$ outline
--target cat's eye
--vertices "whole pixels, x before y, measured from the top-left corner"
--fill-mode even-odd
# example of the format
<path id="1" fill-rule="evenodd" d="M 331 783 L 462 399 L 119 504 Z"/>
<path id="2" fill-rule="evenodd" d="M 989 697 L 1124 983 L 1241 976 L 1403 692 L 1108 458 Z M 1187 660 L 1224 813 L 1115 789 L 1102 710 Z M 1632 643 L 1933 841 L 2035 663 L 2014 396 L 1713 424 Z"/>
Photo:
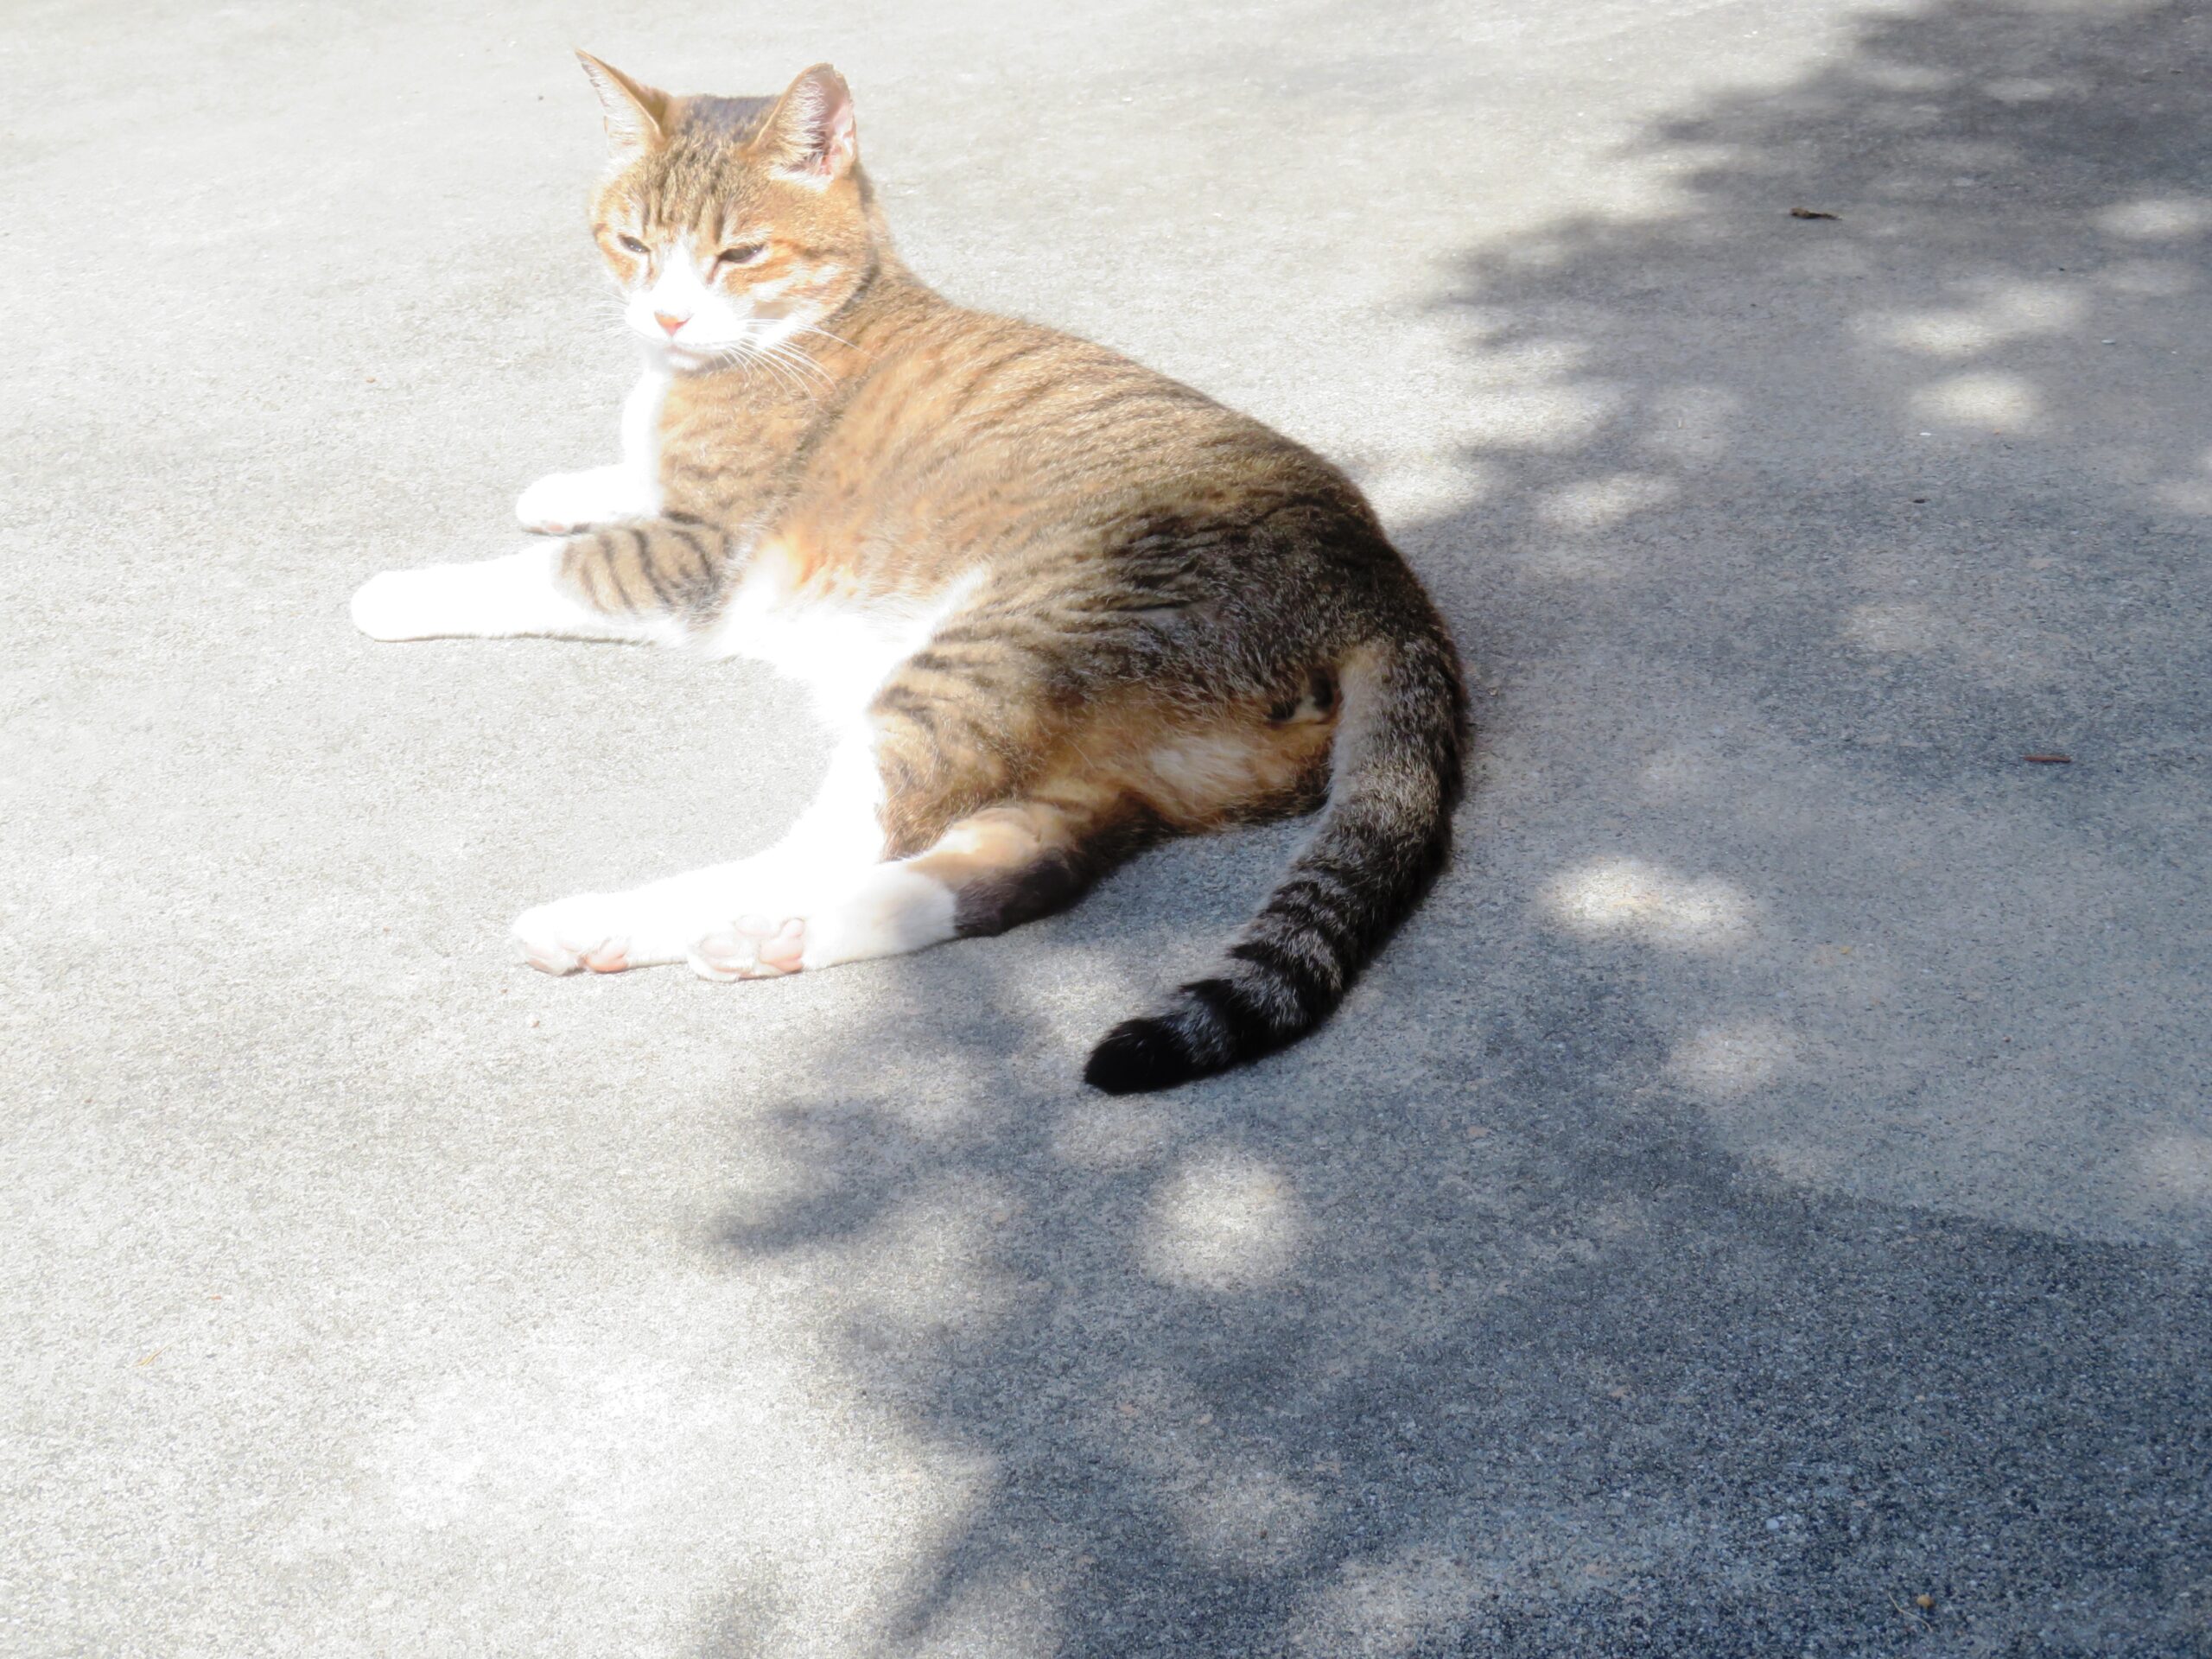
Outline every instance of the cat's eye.
<path id="1" fill-rule="evenodd" d="M 723 250 L 718 256 L 718 263 L 737 265 L 749 264 L 757 262 L 767 251 L 765 242 L 734 245 Z"/>
<path id="2" fill-rule="evenodd" d="M 646 245 L 638 238 L 627 234 L 618 234 L 616 239 L 620 246 L 630 252 L 641 256 L 647 255 L 650 251 Z"/>

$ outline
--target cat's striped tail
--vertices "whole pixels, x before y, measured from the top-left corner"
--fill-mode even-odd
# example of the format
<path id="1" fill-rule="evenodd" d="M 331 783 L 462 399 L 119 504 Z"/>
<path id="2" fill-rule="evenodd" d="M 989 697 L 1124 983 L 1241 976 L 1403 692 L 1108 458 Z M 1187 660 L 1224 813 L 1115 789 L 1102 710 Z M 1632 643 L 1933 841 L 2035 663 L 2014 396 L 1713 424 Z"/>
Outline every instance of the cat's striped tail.
<path id="1" fill-rule="evenodd" d="M 1440 631 L 1360 646 L 1340 664 L 1342 711 L 1334 744 L 1332 784 L 1317 830 L 1215 975 L 1182 986 L 1164 1010 L 1116 1027 L 1093 1052 L 1084 1075 L 1090 1084 L 1115 1095 L 1159 1090 L 1237 1065 L 1294 1042 L 1324 1020 L 1342 1000 L 1355 976 L 1421 896 L 1448 852 L 1450 814 L 1459 792 L 1465 697 L 1454 649 Z"/>

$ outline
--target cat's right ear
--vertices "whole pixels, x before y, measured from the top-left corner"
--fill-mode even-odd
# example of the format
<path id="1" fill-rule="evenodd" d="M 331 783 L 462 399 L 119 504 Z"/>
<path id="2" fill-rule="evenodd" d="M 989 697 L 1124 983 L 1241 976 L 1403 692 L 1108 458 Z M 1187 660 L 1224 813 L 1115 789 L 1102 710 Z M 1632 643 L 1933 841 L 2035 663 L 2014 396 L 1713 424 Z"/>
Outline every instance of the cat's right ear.
<path id="1" fill-rule="evenodd" d="M 639 82 L 587 53 L 578 49 L 576 55 L 599 96 L 607 131 L 618 156 L 644 151 L 661 143 L 671 100 L 669 94 Z"/>

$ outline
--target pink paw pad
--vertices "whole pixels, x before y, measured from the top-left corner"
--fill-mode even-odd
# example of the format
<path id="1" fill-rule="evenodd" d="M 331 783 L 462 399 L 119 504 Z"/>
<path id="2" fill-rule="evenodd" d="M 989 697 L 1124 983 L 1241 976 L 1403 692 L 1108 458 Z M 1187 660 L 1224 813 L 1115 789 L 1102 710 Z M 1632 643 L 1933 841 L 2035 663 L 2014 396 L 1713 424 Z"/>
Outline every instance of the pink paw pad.
<path id="1" fill-rule="evenodd" d="M 627 934 L 613 931 L 601 918 L 586 915 L 563 917 L 560 906 L 542 906 L 522 916 L 511 935 L 524 963 L 542 972 L 562 976 L 582 969 L 602 974 L 623 971 L 628 967 L 631 940 Z"/>
<path id="2" fill-rule="evenodd" d="M 521 959 L 527 965 L 541 972 L 557 976 L 565 975 L 574 970 L 577 964 L 567 953 L 550 951 L 526 943 L 520 946 Z"/>
<path id="3" fill-rule="evenodd" d="M 703 976 L 718 980 L 778 976 L 801 969 L 805 928 L 804 918 L 791 918 L 779 921 L 748 915 L 696 942 L 688 954 L 692 967 Z"/>

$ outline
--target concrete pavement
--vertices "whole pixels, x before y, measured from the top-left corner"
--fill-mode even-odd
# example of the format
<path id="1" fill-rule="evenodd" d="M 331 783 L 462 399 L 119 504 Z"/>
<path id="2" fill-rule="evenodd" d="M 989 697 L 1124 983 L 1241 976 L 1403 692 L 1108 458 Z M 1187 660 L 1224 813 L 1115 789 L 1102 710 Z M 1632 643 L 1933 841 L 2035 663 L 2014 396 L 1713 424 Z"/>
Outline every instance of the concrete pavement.
<path id="1" fill-rule="evenodd" d="M 10 14 L 0 662 L 0 1306 L 10 1310 L 0 1460 L 0 1655 L 2178 1655 L 2212 1651 L 2208 734 L 2212 22 L 2188 5 L 1591 3 L 1024 5 L 318 7 L 24 3 Z M 571 44 L 678 89 L 761 92 L 829 57 L 856 89 L 861 145 L 912 262 L 950 294 L 1107 339 L 1352 465 L 1462 633 L 1484 735 L 1454 869 L 1329 1028 L 1277 1061 L 1160 1099 L 1106 1101 L 1075 1082 L 1087 1042 L 1211 952 L 1258 902 L 1294 828 L 1167 849 L 1065 916 L 1007 938 L 787 982 L 713 987 L 677 970 L 554 982 L 507 961 L 504 929 L 527 904 L 685 868 L 765 842 L 806 797 L 822 756 L 796 696 L 747 667 L 545 641 L 372 646 L 347 626 L 344 601 L 375 569 L 504 550 L 513 493 L 543 472 L 607 459 L 628 369 L 581 220 L 601 138 Z"/>

